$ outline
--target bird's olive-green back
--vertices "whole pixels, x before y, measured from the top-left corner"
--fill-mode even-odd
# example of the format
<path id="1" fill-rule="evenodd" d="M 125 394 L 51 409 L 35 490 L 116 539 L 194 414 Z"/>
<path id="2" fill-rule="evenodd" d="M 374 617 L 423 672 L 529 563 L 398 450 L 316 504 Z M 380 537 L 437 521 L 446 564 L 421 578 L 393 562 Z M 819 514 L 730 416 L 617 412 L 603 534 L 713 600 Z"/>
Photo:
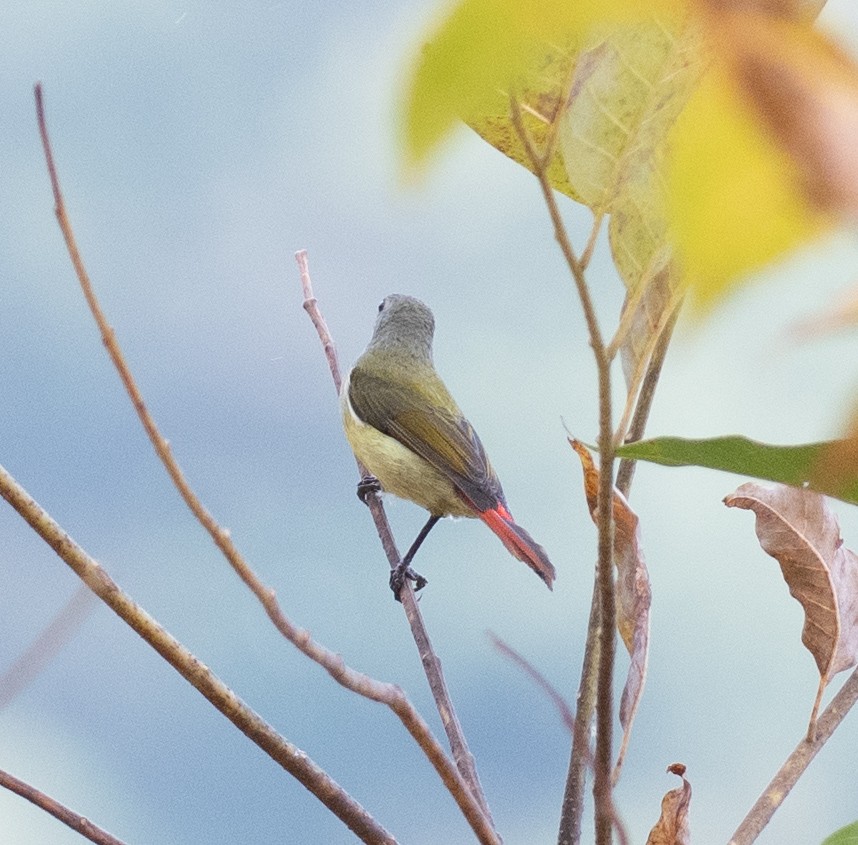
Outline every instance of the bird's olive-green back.
<path id="1" fill-rule="evenodd" d="M 349 398 L 353 409 L 360 419 L 409 448 L 449 479 L 463 498 L 479 511 L 495 508 L 499 503 L 506 505 L 502 489 L 477 434 L 463 415 L 431 364 L 431 360 L 403 360 L 394 349 L 375 349 L 369 348 L 357 362 L 350 375 Z"/>

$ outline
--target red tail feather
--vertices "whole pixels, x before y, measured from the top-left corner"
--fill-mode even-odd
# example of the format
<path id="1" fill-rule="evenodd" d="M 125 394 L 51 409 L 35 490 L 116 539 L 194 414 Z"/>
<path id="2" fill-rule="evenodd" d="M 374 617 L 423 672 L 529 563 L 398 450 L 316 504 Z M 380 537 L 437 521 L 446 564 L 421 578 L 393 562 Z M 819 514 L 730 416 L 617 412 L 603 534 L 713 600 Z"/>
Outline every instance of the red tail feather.
<path id="1" fill-rule="evenodd" d="M 480 512 L 479 516 L 501 540 L 506 548 L 513 556 L 527 564 L 547 585 L 551 590 L 556 573 L 543 548 L 522 528 L 516 524 L 508 510 L 500 503 L 496 508 Z"/>

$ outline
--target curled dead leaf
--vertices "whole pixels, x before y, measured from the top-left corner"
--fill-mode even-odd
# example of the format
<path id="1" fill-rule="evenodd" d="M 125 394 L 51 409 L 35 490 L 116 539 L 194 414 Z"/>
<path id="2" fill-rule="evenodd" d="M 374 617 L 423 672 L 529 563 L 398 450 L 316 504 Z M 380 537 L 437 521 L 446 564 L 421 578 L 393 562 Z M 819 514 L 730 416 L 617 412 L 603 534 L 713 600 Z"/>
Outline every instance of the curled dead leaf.
<path id="1" fill-rule="evenodd" d="M 811 717 L 808 735 L 812 739 L 823 690 L 834 675 L 858 664 L 858 555 L 843 546 L 837 518 L 827 505 L 823 496 L 815 492 L 781 485 L 770 487 L 749 481 L 723 500 L 728 507 L 737 507 L 753 511 L 756 516 L 756 532 L 762 548 L 778 561 L 790 592 L 801 604 L 806 615 L 801 640 L 814 658 L 821 676 Z"/>
<path id="2" fill-rule="evenodd" d="M 649 834 L 646 845 L 690 845 L 690 832 L 688 818 L 692 790 L 690 784 L 684 776 L 686 769 L 685 764 L 675 763 L 669 766 L 667 771 L 682 778 L 682 786 L 669 791 L 665 795 L 662 800 L 661 815 L 658 821 Z"/>
<path id="3" fill-rule="evenodd" d="M 649 578 L 641 547 L 639 519 L 622 494 L 615 489 L 613 505 L 614 529 L 614 562 L 617 568 L 617 628 L 630 657 L 630 664 L 620 703 L 620 720 L 624 733 L 613 776 L 615 783 L 619 776 L 628 746 L 634 718 L 642 696 L 646 678 L 649 640 L 649 615 L 651 603 L 651 591 Z M 581 460 L 584 476 L 585 493 L 592 518 L 596 521 L 596 509 L 599 473 L 588 450 L 580 441 L 570 438 L 570 444 Z"/>

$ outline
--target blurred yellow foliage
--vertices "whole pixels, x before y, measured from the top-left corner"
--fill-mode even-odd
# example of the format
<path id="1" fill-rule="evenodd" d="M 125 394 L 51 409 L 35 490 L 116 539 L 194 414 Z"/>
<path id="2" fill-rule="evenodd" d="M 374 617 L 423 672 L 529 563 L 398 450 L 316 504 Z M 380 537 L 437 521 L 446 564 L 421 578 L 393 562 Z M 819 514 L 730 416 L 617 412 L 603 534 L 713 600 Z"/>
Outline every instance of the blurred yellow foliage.
<path id="1" fill-rule="evenodd" d="M 684 6 L 683 0 L 574 0 L 460 0 L 418 51 L 402 108 L 403 149 L 406 166 L 412 168 L 422 166 L 459 119 L 466 119 L 496 105 L 498 91 L 507 92 L 553 44 L 584 45 L 595 27 L 644 18 L 658 12 L 676 12 Z"/>
<path id="2" fill-rule="evenodd" d="M 709 307 L 750 273 L 789 250 L 819 235 L 830 222 L 829 217 L 811 205 L 802 186 L 797 166 L 767 132 L 719 67 L 712 68 L 681 114 L 671 134 L 667 178 L 667 204 L 669 225 L 687 283 L 693 290 L 695 302 L 702 308 Z"/>
<path id="3" fill-rule="evenodd" d="M 858 85 L 856 65 L 809 25 L 818 0 L 798 4 L 799 15 L 786 4 L 781 14 L 699 0 L 459 0 L 416 55 L 402 110 L 404 162 L 412 170 L 421 167 L 460 118 L 468 122 L 491 144 L 527 168 L 534 169 L 509 119 L 508 97 L 515 93 L 534 146 L 556 138 L 555 153 L 547 164 L 547 179 L 556 189 L 608 217 L 612 254 L 624 283 L 635 296 L 667 267 L 672 291 L 689 287 L 698 310 L 708 309 L 757 270 L 833 226 L 837 215 L 858 207 Z"/>

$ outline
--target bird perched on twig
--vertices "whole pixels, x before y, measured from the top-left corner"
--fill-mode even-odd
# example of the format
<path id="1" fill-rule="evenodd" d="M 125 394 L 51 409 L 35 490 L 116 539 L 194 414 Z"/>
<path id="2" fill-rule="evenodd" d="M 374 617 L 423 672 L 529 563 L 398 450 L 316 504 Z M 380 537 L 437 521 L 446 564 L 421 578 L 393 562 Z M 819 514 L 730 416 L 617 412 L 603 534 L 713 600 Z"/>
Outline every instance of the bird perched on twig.
<path id="1" fill-rule="evenodd" d="M 411 559 L 438 519 L 446 515 L 480 518 L 501 540 L 511 554 L 531 567 L 551 590 L 556 573 L 543 548 L 512 519 L 501 485 L 476 433 L 435 371 L 432 355 L 434 317 L 427 305 L 412 297 L 392 293 L 382 301 L 370 343 L 348 375 L 341 389 L 341 404 L 345 433 L 356 456 L 374 476 L 363 479 L 358 486 L 358 495 L 365 501 L 368 494 L 379 489 L 412 501 L 429 511 L 430 518 L 401 562 L 391 573 L 391 586 L 397 598 L 405 577 L 414 581 L 418 590 L 427 582 L 410 568 Z"/>

